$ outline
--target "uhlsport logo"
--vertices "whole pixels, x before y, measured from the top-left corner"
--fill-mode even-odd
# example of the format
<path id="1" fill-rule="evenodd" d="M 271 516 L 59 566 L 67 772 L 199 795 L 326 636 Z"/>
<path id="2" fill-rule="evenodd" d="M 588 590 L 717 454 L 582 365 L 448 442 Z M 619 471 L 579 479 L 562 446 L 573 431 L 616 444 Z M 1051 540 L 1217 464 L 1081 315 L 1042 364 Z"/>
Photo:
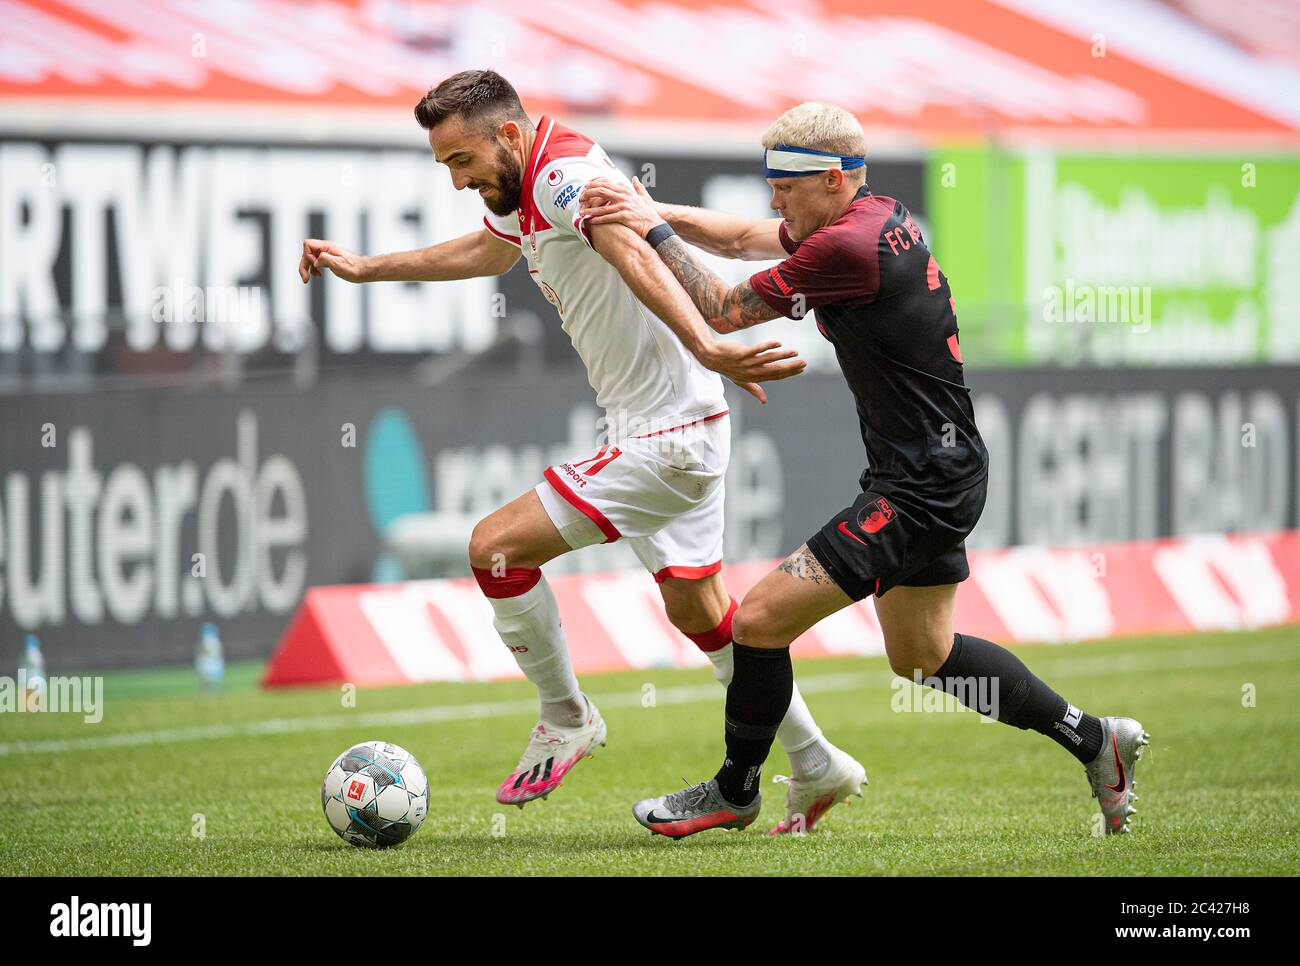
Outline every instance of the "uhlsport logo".
<path id="1" fill-rule="evenodd" d="M 57 903 L 51 907 L 50 935 L 57 938 L 93 937 L 97 938 L 130 937 L 134 946 L 148 946 L 151 941 L 151 903 L 82 903 L 75 894 L 68 903 Z"/>

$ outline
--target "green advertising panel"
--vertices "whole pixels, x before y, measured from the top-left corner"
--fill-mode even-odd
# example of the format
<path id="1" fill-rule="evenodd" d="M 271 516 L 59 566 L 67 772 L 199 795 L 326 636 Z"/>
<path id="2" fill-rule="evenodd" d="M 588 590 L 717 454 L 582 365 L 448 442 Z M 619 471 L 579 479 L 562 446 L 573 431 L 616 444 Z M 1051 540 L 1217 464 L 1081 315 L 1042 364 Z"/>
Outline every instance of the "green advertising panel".
<path id="1" fill-rule="evenodd" d="M 1293 362 L 1300 358 L 1300 304 L 1293 295 L 1300 272 L 1300 157 L 1118 155 L 957 148 L 937 151 L 929 160 L 927 202 L 934 254 L 952 283 L 965 356 L 974 364 L 1146 365 Z"/>

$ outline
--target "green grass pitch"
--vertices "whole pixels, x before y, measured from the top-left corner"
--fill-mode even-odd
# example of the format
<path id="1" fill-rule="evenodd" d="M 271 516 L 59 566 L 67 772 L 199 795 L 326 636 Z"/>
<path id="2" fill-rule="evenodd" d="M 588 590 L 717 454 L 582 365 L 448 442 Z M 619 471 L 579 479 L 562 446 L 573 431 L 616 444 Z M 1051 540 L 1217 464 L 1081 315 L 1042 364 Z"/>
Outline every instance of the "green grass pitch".
<path id="1" fill-rule="evenodd" d="M 787 764 L 778 748 L 765 769 L 763 815 L 744 832 L 707 832 L 676 842 L 649 835 L 630 817 L 631 802 L 711 775 L 720 759 L 722 694 L 706 669 L 627 672 L 587 678 L 584 684 L 609 721 L 609 744 L 593 760 L 581 762 L 551 799 L 519 809 L 495 803 L 494 788 L 516 759 L 534 719 L 532 689 L 524 682 L 394 688 L 357 693 L 356 708 L 344 708 L 338 687 L 265 693 L 256 688 L 257 666 L 231 666 L 225 694 L 201 697 L 188 669 L 108 675 L 103 722 L 91 726 L 70 713 L 0 715 L 0 868 L 7 874 L 139 875 L 666 874 L 1104 875 L 1297 874 L 1300 868 L 1300 629 L 1263 631 L 1018 648 L 1026 664 L 1069 700 L 1092 713 L 1137 716 L 1153 737 L 1137 772 L 1141 797 L 1133 835 L 1105 839 L 1092 835 L 1094 807 L 1081 767 L 1051 740 L 963 713 L 907 713 L 891 710 L 891 675 L 883 658 L 796 661 L 796 674 L 826 735 L 864 762 L 871 780 L 863 798 L 833 810 L 814 833 L 773 839 L 763 833 L 782 815 L 783 788 L 771 781 Z M 318 790 L 326 766 L 350 744 L 367 738 L 397 742 L 417 756 L 430 776 L 430 815 L 417 835 L 397 849 L 369 852 L 338 840 L 323 818 Z"/>

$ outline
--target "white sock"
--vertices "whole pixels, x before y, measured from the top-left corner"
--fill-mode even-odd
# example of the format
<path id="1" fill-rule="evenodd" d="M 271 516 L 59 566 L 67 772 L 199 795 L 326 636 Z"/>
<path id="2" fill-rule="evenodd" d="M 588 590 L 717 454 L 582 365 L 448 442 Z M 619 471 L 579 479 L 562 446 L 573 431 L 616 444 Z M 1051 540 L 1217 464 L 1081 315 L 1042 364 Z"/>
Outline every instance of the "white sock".
<path id="1" fill-rule="evenodd" d="M 732 643 L 729 643 L 716 650 L 704 652 L 712 664 L 714 677 L 724 688 L 728 687 L 734 672 L 734 660 Z"/>
<path id="2" fill-rule="evenodd" d="M 790 706 L 778 729 L 777 738 L 789 757 L 793 777 L 801 777 L 807 775 L 826 765 L 829 761 L 830 743 L 824 738 L 796 684 L 793 689 Z"/>
<path id="3" fill-rule="evenodd" d="M 544 575 L 531 589 L 519 596 L 488 599 L 494 610 L 494 625 L 503 641 L 511 647 L 511 652 L 524 675 L 537 687 L 542 706 L 542 720 L 557 725 L 570 725 L 574 716 L 580 719 L 585 711 L 585 701 L 581 696 L 560 623 L 557 601 Z"/>
<path id="4" fill-rule="evenodd" d="M 579 694 L 576 698 L 555 702 L 542 701 L 539 718 L 541 722 L 559 727 L 571 728 L 580 726 L 587 717 L 589 702 L 584 695 Z"/>
<path id="5" fill-rule="evenodd" d="M 833 747 L 819 732 L 815 738 L 811 739 L 803 746 L 795 748 L 789 747 L 785 748 L 790 761 L 793 777 L 804 777 L 815 773 L 826 767 L 830 761 L 830 752 Z M 812 725 L 812 720 L 810 716 L 807 721 Z"/>
<path id="6" fill-rule="evenodd" d="M 778 729 L 777 739 L 790 760 L 791 769 L 796 777 L 808 774 L 825 765 L 829 760 L 830 744 L 823 736 L 796 685 L 793 689 L 790 706 Z M 733 648 L 730 643 L 719 649 L 706 653 L 713 665 L 714 677 L 725 687 L 729 686 L 734 670 Z"/>

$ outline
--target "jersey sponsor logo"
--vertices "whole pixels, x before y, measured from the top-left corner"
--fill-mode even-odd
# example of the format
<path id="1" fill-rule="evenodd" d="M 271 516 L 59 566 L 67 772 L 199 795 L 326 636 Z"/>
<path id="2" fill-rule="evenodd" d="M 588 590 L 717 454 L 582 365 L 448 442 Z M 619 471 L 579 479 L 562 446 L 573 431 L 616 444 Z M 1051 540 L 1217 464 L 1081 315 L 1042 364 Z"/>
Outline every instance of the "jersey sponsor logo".
<path id="1" fill-rule="evenodd" d="M 860 528 L 866 533 L 870 534 L 878 532 L 894 518 L 895 511 L 885 498 L 880 498 L 869 504 L 859 511 L 857 522 Z"/>
<path id="2" fill-rule="evenodd" d="M 577 196 L 579 192 L 578 186 L 570 184 L 564 187 L 557 195 L 555 201 L 556 207 L 560 209 L 565 209 Z"/>
<path id="3" fill-rule="evenodd" d="M 549 173 L 547 179 L 548 184 L 552 187 L 555 187 L 562 183 L 564 176 L 563 172 L 558 167 Z"/>

